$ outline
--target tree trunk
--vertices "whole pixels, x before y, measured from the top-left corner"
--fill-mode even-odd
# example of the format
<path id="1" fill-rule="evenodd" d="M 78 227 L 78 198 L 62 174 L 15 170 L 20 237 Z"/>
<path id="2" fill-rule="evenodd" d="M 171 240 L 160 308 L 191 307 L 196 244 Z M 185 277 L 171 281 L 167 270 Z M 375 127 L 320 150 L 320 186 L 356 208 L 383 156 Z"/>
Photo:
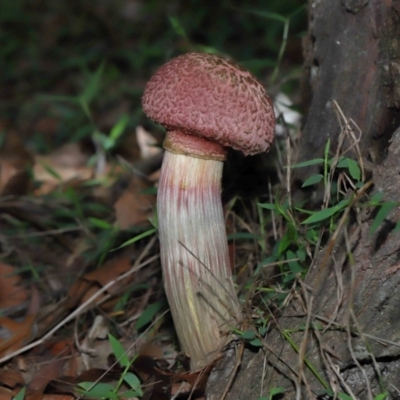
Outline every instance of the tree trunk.
<path id="1" fill-rule="evenodd" d="M 308 110 L 302 137 L 299 161 L 308 160 L 322 155 L 328 137 L 335 146 L 340 129 L 333 107 L 333 100 L 337 102 L 346 115 L 354 121 L 363 133 L 362 141 L 360 145 L 364 158 L 374 164 L 378 164 L 382 162 L 389 138 L 400 122 L 400 4 L 399 0 L 309 0 L 309 32 L 303 44 L 305 61 L 303 82 L 305 102 Z M 314 172 L 311 167 L 296 170 L 296 177 L 302 181 Z"/>
<path id="2" fill-rule="evenodd" d="M 232 400 L 255 399 L 268 395 L 270 389 L 280 387 L 285 389 L 284 395 L 275 399 L 330 399 L 325 394 L 346 393 L 356 399 L 370 399 L 387 390 L 393 400 L 400 397 L 400 233 L 392 232 L 400 216 L 400 209 L 396 206 L 375 234 L 370 233 L 374 212 L 369 206 L 360 211 L 358 221 L 345 224 L 336 238 L 331 238 L 318 256 L 303 285 L 283 311 L 266 339 L 264 349 L 255 355 L 246 350 L 239 370 L 227 398 Z M 331 104 L 336 100 L 346 117 L 353 120 L 362 131 L 361 151 L 370 164 L 374 192 L 384 192 L 384 201 L 400 201 L 400 195 L 400 104 L 400 0 L 309 0 L 309 33 L 305 45 L 305 66 L 309 103 L 306 123 L 304 127 L 299 162 L 321 156 L 328 137 L 335 146 L 341 128 Z M 209 382 L 208 399 L 220 399 L 228 378 L 218 379 L 212 375 Z M 315 172 L 311 168 L 299 170 L 295 177 L 300 182 Z"/>

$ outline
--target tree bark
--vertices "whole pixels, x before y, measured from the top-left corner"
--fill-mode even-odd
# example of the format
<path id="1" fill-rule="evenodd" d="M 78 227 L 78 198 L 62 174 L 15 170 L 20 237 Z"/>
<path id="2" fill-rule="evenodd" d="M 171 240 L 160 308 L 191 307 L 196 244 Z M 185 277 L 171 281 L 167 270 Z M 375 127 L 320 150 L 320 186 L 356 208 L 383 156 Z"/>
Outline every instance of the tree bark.
<path id="1" fill-rule="evenodd" d="M 357 399 L 370 399 L 387 390 L 393 399 L 400 397 L 400 233 L 392 232 L 400 216 L 400 210 L 397 206 L 374 234 L 369 231 L 376 212 L 368 206 L 358 213 L 358 220 L 346 223 L 337 238 L 331 238 L 319 254 L 303 285 L 285 308 L 266 338 L 264 348 L 255 355 L 246 350 L 242 362 L 227 398 L 231 400 L 249 400 L 267 396 L 271 388 L 282 387 L 285 391 L 279 399 L 325 399 L 327 393 L 346 393 Z M 400 26 L 400 0 L 309 0 L 309 32 L 305 44 L 305 85 L 308 101 L 307 119 L 303 131 L 299 162 L 322 156 L 324 147 L 329 137 L 334 147 L 337 142 L 340 126 L 332 106 L 335 99 L 346 116 L 354 121 L 362 131 L 361 150 L 370 165 L 374 192 L 384 192 L 383 201 L 400 201 L 400 195 Z M 209 399 L 218 399 L 227 382 L 213 378 L 208 385 Z M 316 171 L 311 168 L 296 170 L 295 180 L 301 182 Z"/>
<path id="2" fill-rule="evenodd" d="M 351 117 L 363 133 L 363 138 L 360 145 L 363 157 L 374 165 L 382 162 L 389 138 L 400 122 L 400 4 L 398 0 L 310 0 L 308 4 L 309 12 L 309 32 L 303 43 L 305 60 L 303 82 L 305 105 L 308 110 L 301 143 L 299 161 L 309 160 L 322 155 L 326 143 L 329 137 L 333 145 L 337 144 L 337 140 L 340 129 L 333 107 L 334 99 L 347 116 Z M 297 169 L 296 178 L 302 181 L 315 172 L 315 167 Z"/>

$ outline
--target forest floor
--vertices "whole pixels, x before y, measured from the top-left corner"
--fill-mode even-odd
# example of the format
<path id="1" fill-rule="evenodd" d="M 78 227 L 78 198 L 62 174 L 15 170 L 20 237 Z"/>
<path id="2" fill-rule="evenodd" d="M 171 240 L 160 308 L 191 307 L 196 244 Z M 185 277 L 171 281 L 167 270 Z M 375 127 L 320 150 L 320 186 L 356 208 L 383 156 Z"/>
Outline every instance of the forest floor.
<path id="1" fill-rule="evenodd" d="M 74 1 L 68 5 L 32 0 L 0 4 L 0 62 L 2 66 L 0 118 L 0 399 L 59 400 L 86 398 L 203 399 L 208 370 L 189 374 L 188 360 L 180 354 L 163 289 L 155 222 L 156 190 L 162 156 L 162 130 L 146 120 L 141 110 L 140 99 L 146 80 L 156 68 L 173 55 L 188 51 L 222 51 L 248 61 L 247 66 L 265 82 L 267 64 L 269 75 L 273 70 L 271 60 L 280 55 L 283 28 L 288 19 L 266 14 L 272 21 L 263 40 L 259 41 L 265 20 L 255 20 L 258 16 L 221 8 L 214 12 L 212 2 L 206 2 L 203 10 L 225 16 L 211 25 L 208 32 L 202 31 L 206 19 L 200 9 L 195 19 L 190 9 L 177 3 L 175 10 L 167 10 L 156 2 L 122 1 L 114 5 L 104 2 L 94 5 Z M 260 210 L 252 200 L 230 196 L 225 208 L 230 239 L 229 245 L 238 273 L 238 283 L 244 287 L 261 282 L 253 278 L 268 247 L 260 245 Z M 273 12 L 289 13 L 301 9 L 292 20 L 292 36 L 284 39 L 291 55 L 276 71 L 281 75 L 272 88 L 276 94 L 284 87 L 298 98 L 300 54 L 298 33 L 305 27 L 304 1 L 292 0 L 283 9 L 277 4 Z M 265 236 L 264 241 L 278 239 L 275 231 Z M 270 51 L 263 53 L 267 41 L 275 43 Z M 285 179 L 282 170 L 275 173 L 275 180 Z M 243 29 L 244 35 L 238 42 L 236 29 Z M 197 39 L 203 44 L 193 44 L 188 35 Z"/>

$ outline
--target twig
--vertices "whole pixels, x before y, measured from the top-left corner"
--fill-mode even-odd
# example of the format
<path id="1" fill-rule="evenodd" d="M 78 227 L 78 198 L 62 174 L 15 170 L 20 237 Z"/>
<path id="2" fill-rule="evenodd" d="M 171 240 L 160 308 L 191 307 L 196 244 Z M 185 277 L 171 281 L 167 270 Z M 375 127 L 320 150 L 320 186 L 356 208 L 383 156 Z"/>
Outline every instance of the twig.
<path id="1" fill-rule="evenodd" d="M 272 209 L 270 212 L 271 213 L 272 231 L 273 229 L 274 240 L 277 241 L 278 239 L 277 229 L 276 228 L 275 214 Z M 268 188 L 269 198 L 271 199 L 271 203 L 273 201 L 272 188 L 271 181 L 272 180 L 268 179 Z"/>
<path id="2" fill-rule="evenodd" d="M 225 399 L 233 384 L 243 358 L 244 348 L 244 342 L 242 342 L 239 346 L 239 351 L 236 358 L 236 361 L 234 369 L 231 374 L 228 382 L 222 395 L 221 400 Z"/>
<path id="3" fill-rule="evenodd" d="M 313 296 L 308 297 L 307 289 L 302 286 L 305 301 L 307 316 L 306 318 L 305 329 L 302 341 L 300 345 L 299 351 L 298 356 L 299 354 L 299 373 L 298 380 L 299 378 L 298 384 L 300 385 L 302 380 L 305 385 L 308 392 L 309 398 L 312 398 L 311 391 L 310 387 L 307 381 L 304 369 L 306 355 L 306 351 L 309 335 L 309 329 L 311 321 L 313 302 L 314 299 Z M 299 282 L 301 286 L 301 281 L 299 281 Z"/>
<path id="4" fill-rule="evenodd" d="M 7 238 L 10 239 L 24 238 L 33 237 L 40 237 L 45 236 L 58 235 L 70 232 L 74 232 L 83 230 L 83 228 L 81 227 L 72 227 L 68 228 L 64 228 L 49 230 L 42 232 L 34 232 L 21 234 L 11 235 L 7 235 Z"/>
<path id="5" fill-rule="evenodd" d="M 285 143 L 286 141 L 286 151 L 287 159 L 286 180 L 286 184 L 287 198 L 289 210 L 293 209 L 292 208 L 291 189 L 291 152 L 290 141 L 290 137 L 287 137 Z"/>

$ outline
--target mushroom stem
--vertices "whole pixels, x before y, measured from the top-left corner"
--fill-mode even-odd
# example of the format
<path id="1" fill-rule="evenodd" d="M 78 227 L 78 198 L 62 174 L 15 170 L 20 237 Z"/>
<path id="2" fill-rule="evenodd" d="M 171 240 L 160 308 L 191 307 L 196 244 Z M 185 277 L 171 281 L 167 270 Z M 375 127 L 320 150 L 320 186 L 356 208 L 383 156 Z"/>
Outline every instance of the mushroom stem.
<path id="1" fill-rule="evenodd" d="M 165 288 L 176 330 L 182 349 L 191 360 L 191 369 L 198 369 L 214 361 L 222 347 L 229 341 L 229 333 L 239 314 L 239 306 L 232 278 L 221 199 L 221 180 L 223 165 L 221 161 L 202 159 L 165 151 L 158 191 L 158 220 L 163 271 Z"/>

